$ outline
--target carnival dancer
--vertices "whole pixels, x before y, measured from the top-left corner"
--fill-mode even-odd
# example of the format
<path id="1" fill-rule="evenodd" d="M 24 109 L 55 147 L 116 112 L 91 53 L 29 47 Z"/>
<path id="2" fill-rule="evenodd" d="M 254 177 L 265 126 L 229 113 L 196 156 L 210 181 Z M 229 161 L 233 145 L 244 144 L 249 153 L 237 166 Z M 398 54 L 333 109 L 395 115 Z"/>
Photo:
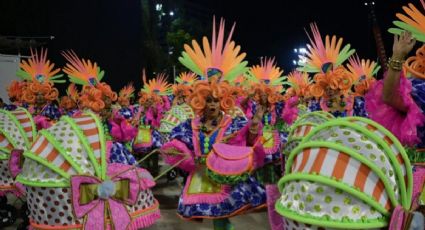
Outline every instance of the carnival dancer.
<path id="1" fill-rule="evenodd" d="M 105 136 L 107 143 L 109 158 L 108 160 L 112 163 L 120 163 L 132 165 L 136 164 L 136 160 L 129 150 L 121 142 L 114 141 L 110 133 L 111 131 L 111 125 L 109 121 L 112 117 L 112 103 L 117 100 L 117 95 L 106 82 L 101 82 L 104 76 L 104 71 L 99 68 L 96 62 L 92 62 L 89 60 L 80 59 L 74 51 L 61 52 L 62 54 L 68 62 L 63 70 L 68 76 L 71 82 L 78 84 L 83 86 L 79 99 L 79 105 L 82 110 L 88 110 L 97 114 L 101 119 L 105 132 Z"/>
<path id="2" fill-rule="evenodd" d="M 283 129 L 283 123 L 291 123 L 296 119 L 291 114 L 286 114 L 285 119 L 291 118 L 285 122 L 283 118 L 284 108 L 283 96 L 280 94 L 284 92 L 283 84 L 286 84 L 286 77 L 282 75 L 283 70 L 276 66 L 274 58 L 266 58 L 261 61 L 260 65 L 256 65 L 251 67 L 247 75 L 247 80 L 251 82 L 251 86 L 250 90 L 254 104 L 253 110 L 255 115 L 257 110 L 261 110 L 264 115 L 261 119 L 262 123 L 262 133 L 261 142 L 265 151 L 266 155 L 263 167 L 256 172 L 257 178 L 266 186 L 269 221 L 272 229 L 282 229 L 282 220 L 278 214 L 274 211 L 274 205 L 280 194 L 276 185 L 277 182 L 282 175 L 282 166 L 283 162 L 281 156 L 282 148 L 286 142 L 287 133 Z M 285 110 L 289 110 L 289 106 L 286 106 Z M 297 107 L 294 103 L 292 106 Z M 292 102 L 288 101 L 288 105 Z M 290 110 L 296 113 L 297 111 Z"/>
<path id="3" fill-rule="evenodd" d="M 343 64 L 355 51 L 354 49 L 350 49 L 350 45 L 348 44 L 341 49 L 343 39 L 335 36 L 331 37 L 327 35 L 324 42 L 316 24 L 312 23 L 311 27 L 313 38 L 309 34 L 310 45 L 306 54 L 307 60 L 305 63 L 300 63 L 298 70 L 310 73 L 315 73 L 314 82 L 310 88 L 310 92 L 320 103 L 321 110 L 332 112 L 335 116 L 346 116 L 352 113 L 353 97 L 349 93 L 353 84 L 353 80 Z"/>
<path id="4" fill-rule="evenodd" d="M 55 103 L 57 102 L 59 93 L 57 89 L 54 87 L 54 83 L 63 83 L 66 81 L 59 79 L 64 75 L 58 74 L 61 70 L 58 68 L 54 69 L 54 64 L 47 60 L 47 49 L 41 49 L 40 53 L 31 49 L 31 56 L 28 61 L 24 60 L 20 63 L 20 68 L 16 75 L 26 81 L 25 86 L 20 89 L 23 89 L 21 99 L 24 103 L 28 104 L 30 113 L 33 114 L 38 130 L 47 128 L 60 118 L 61 114 L 58 107 Z"/>
<path id="5" fill-rule="evenodd" d="M 405 14 L 399 13 L 395 15 L 400 20 L 393 23 L 399 28 L 392 28 L 388 31 L 395 34 L 394 39 L 392 56 L 388 62 L 388 71 L 385 75 L 383 80 L 378 81 L 372 88 L 366 96 L 366 109 L 370 118 L 378 122 L 392 132 L 408 150 L 408 156 L 414 165 L 413 170 L 414 174 L 412 204 L 409 210 L 401 210 L 404 212 L 419 210 L 423 209 L 425 202 L 425 155 L 424 153 L 425 143 L 425 70 L 422 64 L 424 61 L 423 53 L 425 49 L 424 45 L 419 48 L 414 56 L 407 57 L 415 45 L 417 40 L 425 43 L 425 24 L 422 19 L 425 15 L 411 3 L 404 7 Z M 398 220 L 400 229 L 404 225 L 409 226 L 408 219 L 401 216 Z M 421 0 L 422 8 L 425 9 L 425 2 Z"/>
<path id="6" fill-rule="evenodd" d="M 375 78 L 380 68 L 380 67 L 376 62 L 368 60 L 360 59 L 357 55 L 349 58 L 349 63 L 346 65 L 349 71 L 354 82 L 353 84 L 354 88 L 352 90 L 352 94 L 354 97 L 353 111 L 353 115 L 355 116 L 368 117 L 365 109 L 365 104 L 364 95 L 368 92 L 370 88 L 375 82 Z"/>
<path id="7" fill-rule="evenodd" d="M 313 98 L 310 92 L 310 88 L 313 81 L 309 77 L 308 73 L 295 70 L 294 70 L 287 75 L 287 80 L 289 87 L 286 91 L 284 95 L 285 105 L 288 109 L 285 110 L 285 119 L 290 126 L 295 120 L 296 120 L 298 116 L 305 114 L 307 112 L 316 111 L 310 107 L 312 103 Z"/>
<path id="8" fill-rule="evenodd" d="M 162 146 L 162 151 L 167 162 L 171 164 L 183 159 L 179 167 L 189 172 L 189 176 L 179 200 L 178 213 L 184 220 L 213 219 L 214 229 L 234 229 L 228 218 L 265 205 L 265 190 L 246 170 L 252 167 L 245 164 L 248 156 L 256 152 L 251 148 L 243 146 L 253 146 L 258 140 L 258 136 L 261 129 L 261 108 L 250 122 L 240 117 L 233 118 L 225 113 L 234 106 L 234 99 L 231 94 L 230 85 L 222 80 L 231 77 L 235 77 L 239 75 L 238 71 L 245 69 L 246 63 L 242 62 L 245 54 L 239 54 L 239 48 L 231 39 L 233 28 L 225 43 L 224 38 L 224 21 L 221 20 L 217 38 L 216 34 L 215 23 L 213 23 L 213 33 L 211 47 L 207 38 L 203 37 L 203 48 L 206 55 L 199 49 L 194 50 L 186 45 L 180 61 L 191 70 L 207 79 L 196 83 L 190 98 L 190 104 L 197 114 L 196 118 L 188 120 L 172 130 L 171 141 Z M 242 161 L 238 163 L 220 157 L 216 152 L 237 158 Z M 193 41 L 193 47 L 199 47 L 197 42 Z M 228 176 L 227 172 L 232 172 L 234 176 Z M 263 163 L 261 156 L 259 161 L 253 161 Z M 221 164 L 215 164 L 221 159 Z M 229 148 L 234 150 L 228 152 Z"/>
<path id="9" fill-rule="evenodd" d="M 165 112 L 169 110 L 170 104 L 168 96 L 172 94 L 172 89 L 171 84 L 167 83 L 165 74 L 159 74 L 153 79 L 147 81 L 145 72 L 143 72 L 143 81 L 144 85 L 139 94 L 139 109 L 137 117 L 138 121 L 138 129 L 137 134 L 133 143 L 133 149 L 136 156 L 142 158 L 156 149 L 160 148 L 164 142 L 164 139 L 158 130 Z M 154 154 L 147 159 L 144 163 L 146 168 L 155 176 L 159 174 L 159 158 L 158 154 Z"/>

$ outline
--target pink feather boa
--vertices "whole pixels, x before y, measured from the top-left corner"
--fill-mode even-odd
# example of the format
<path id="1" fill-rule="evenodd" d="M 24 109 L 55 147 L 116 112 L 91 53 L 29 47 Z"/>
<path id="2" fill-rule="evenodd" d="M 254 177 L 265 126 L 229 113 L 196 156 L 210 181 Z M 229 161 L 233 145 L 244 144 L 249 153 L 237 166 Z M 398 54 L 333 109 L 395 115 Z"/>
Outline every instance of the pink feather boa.
<path id="1" fill-rule="evenodd" d="M 282 118 L 286 123 L 290 125 L 291 124 L 297 119 L 298 115 L 298 109 L 297 104 L 298 106 L 298 98 L 296 95 L 295 97 L 291 97 L 285 104 L 282 114 Z"/>
<path id="2" fill-rule="evenodd" d="M 135 138 L 137 134 L 137 128 L 132 126 L 125 118 L 117 113 L 113 116 L 115 117 L 109 121 L 111 126 L 111 130 L 110 134 L 114 139 L 115 140 L 119 142 L 128 142 Z"/>
<path id="3" fill-rule="evenodd" d="M 403 113 L 388 105 L 382 100 L 383 90 L 383 80 L 376 82 L 365 96 L 365 106 L 370 118 L 382 125 L 390 131 L 399 139 L 402 144 L 412 146 L 420 141 L 417 135 L 417 127 L 423 125 L 425 121 L 425 116 L 411 97 L 412 86 L 410 81 L 402 74 L 400 78 L 400 82 L 399 87 L 396 92 L 402 99 L 407 109 L 408 113 Z"/>
<path id="4" fill-rule="evenodd" d="M 40 115 L 38 115 L 34 117 L 34 121 L 36 125 L 38 131 L 39 130 L 46 129 L 52 126 L 51 122 L 44 116 Z"/>

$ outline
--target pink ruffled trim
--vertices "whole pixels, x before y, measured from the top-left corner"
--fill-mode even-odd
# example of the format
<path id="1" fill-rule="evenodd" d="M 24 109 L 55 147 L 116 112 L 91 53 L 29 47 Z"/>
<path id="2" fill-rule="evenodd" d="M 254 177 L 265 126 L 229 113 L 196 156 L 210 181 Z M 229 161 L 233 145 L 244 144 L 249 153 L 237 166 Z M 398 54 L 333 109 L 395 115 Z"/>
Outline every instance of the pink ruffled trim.
<path id="1" fill-rule="evenodd" d="M 38 115 L 34 117 L 34 121 L 36 125 L 37 129 L 38 130 L 47 129 L 47 128 L 51 127 L 52 124 L 48 120 L 47 118 L 41 115 Z"/>
<path id="2" fill-rule="evenodd" d="M 20 166 L 20 162 L 23 152 L 22 150 L 12 150 L 11 153 L 11 155 L 9 159 L 9 168 L 11 176 L 14 178 L 22 171 L 22 168 Z"/>
<path id="3" fill-rule="evenodd" d="M 166 154 L 162 154 L 163 157 L 165 162 L 170 165 L 174 165 L 175 164 L 179 161 L 185 156 L 189 156 L 189 158 L 180 163 L 177 167 L 178 167 L 188 172 L 191 172 L 195 170 L 195 164 L 193 156 L 193 153 L 189 150 L 185 144 L 175 139 L 171 141 L 164 144 L 161 148 L 161 150 L 174 149 L 175 149 L 184 155 L 174 156 Z"/>
<path id="4" fill-rule="evenodd" d="M 126 228 L 129 230 L 135 230 L 143 228 L 146 228 L 152 225 L 160 218 L 161 218 L 160 210 L 158 209 L 146 215 L 141 216 L 133 220 L 129 226 Z"/>
<path id="5" fill-rule="evenodd" d="M 282 115 L 282 118 L 286 123 L 290 125 L 297 119 L 298 115 L 298 108 L 297 106 L 298 102 L 298 98 L 296 95 L 295 97 L 291 97 L 285 104 Z"/>
<path id="6" fill-rule="evenodd" d="M 370 118 L 382 125 L 390 131 L 399 139 L 402 144 L 412 146 L 420 141 L 417 135 L 417 127 L 423 125 L 425 121 L 425 116 L 413 100 L 411 96 L 412 85 L 409 80 L 402 75 L 400 78 L 400 86 L 396 93 L 402 98 L 404 105 L 407 107 L 408 113 L 403 113 L 388 105 L 382 100 L 383 86 L 383 80 L 376 82 L 365 96 L 365 106 Z"/>
<path id="7" fill-rule="evenodd" d="M 137 134 L 137 128 L 133 127 L 124 117 L 118 114 L 115 117 L 109 121 L 112 127 L 110 133 L 111 135 L 116 141 L 121 142 L 127 142 L 132 140 Z"/>
<path id="8" fill-rule="evenodd" d="M 231 192 L 231 187 L 227 185 L 222 185 L 221 187 L 221 191 L 218 193 L 207 193 L 201 194 L 203 193 L 197 194 L 188 194 L 188 190 L 194 173 L 191 173 L 187 179 L 182 195 L 183 196 L 182 203 L 186 205 L 196 204 L 203 203 L 211 204 L 215 204 L 223 202 L 226 198 L 228 198 Z"/>

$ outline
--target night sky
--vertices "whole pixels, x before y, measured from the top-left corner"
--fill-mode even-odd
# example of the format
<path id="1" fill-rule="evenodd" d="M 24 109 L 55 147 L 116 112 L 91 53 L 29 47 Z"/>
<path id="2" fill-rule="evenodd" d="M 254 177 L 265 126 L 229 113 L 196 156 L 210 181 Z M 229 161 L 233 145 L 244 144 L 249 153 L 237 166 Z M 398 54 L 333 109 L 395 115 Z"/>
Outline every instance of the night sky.
<path id="1" fill-rule="evenodd" d="M 53 35 L 56 39 L 46 42 L 45 47 L 49 48 L 49 56 L 60 68 L 65 62 L 60 54 L 60 50 L 73 49 L 82 57 L 94 60 L 106 71 L 105 79 L 117 90 L 129 81 L 135 82 L 136 86 L 140 86 L 140 74 L 143 67 L 141 63 L 142 58 L 150 59 L 142 54 L 140 44 L 141 38 L 141 1 L 131 0 L 76 0 L 72 1 L 34 0 L 0 0 L 0 35 L 5 36 L 48 36 Z M 363 4 L 363 0 L 317 1 L 273 1 L 269 0 L 253 1 L 247 1 L 211 0 L 211 13 L 219 17 L 224 17 L 230 26 L 233 21 L 237 22 L 234 38 L 236 42 L 242 46 L 242 51 L 247 53 L 250 64 L 258 64 L 260 56 L 275 56 L 279 65 L 289 72 L 293 66 L 291 61 L 296 58 L 293 52 L 294 48 L 305 46 L 307 39 L 304 28 L 308 28 L 310 22 L 317 22 L 322 34 L 333 34 L 344 37 L 344 43 L 348 42 L 357 50 L 360 57 L 373 59 L 377 58 L 371 23 L 368 17 L 368 10 Z M 408 2 L 399 0 L 376 0 L 376 7 L 377 17 L 386 46 L 387 55 L 391 55 L 392 36 L 385 31 L 391 26 L 391 21 L 395 19 L 395 12 L 401 12 L 401 6 Z M 17 51 L 11 49 L 1 49 L 0 53 L 12 53 Z M 414 1 L 415 5 L 420 6 L 419 1 Z M 23 50 L 23 55 L 29 51 Z"/>

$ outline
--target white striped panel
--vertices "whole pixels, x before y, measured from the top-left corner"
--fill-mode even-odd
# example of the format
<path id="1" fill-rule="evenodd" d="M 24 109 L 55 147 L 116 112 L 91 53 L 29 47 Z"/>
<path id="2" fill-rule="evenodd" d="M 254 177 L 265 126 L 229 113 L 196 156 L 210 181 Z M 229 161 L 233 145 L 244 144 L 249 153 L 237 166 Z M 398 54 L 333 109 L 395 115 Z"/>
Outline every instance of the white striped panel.
<path id="1" fill-rule="evenodd" d="M 328 149 L 322 166 L 320 172 L 321 175 L 327 176 L 331 177 L 334 169 L 335 167 L 339 167 L 336 165 L 335 165 L 339 155 L 339 152 L 338 152 L 334 150 Z"/>
<path id="2" fill-rule="evenodd" d="M 67 160 L 59 153 L 59 155 L 54 159 L 52 163 L 54 164 L 52 165 L 55 165 L 59 167 Z"/>
<path id="3" fill-rule="evenodd" d="M 306 164 L 302 172 L 309 172 L 315 161 L 318 155 L 318 153 L 320 150 L 320 148 L 312 148 L 310 151 L 309 159 L 308 159 Z"/>
<path id="4" fill-rule="evenodd" d="M 92 143 L 99 142 L 99 135 L 90 135 L 92 136 L 87 136 L 88 140 L 90 144 Z"/>
<path id="5" fill-rule="evenodd" d="M 79 125 L 82 130 L 87 130 L 91 129 L 96 128 L 96 123 L 93 122 L 93 123 L 83 125 Z"/>
<path id="6" fill-rule="evenodd" d="M 297 160 L 296 165 L 293 166 L 295 166 L 292 171 L 294 172 L 299 170 L 298 169 L 301 164 L 304 154 L 304 152 L 302 152 L 296 156 Z"/>
<path id="7" fill-rule="evenodd" d="M 40 154 L 38 154 L 39 156 L 43 158 L 47 158 L 48 154 L 54 149 L 53 145 L 49 143 L 50 144 L 47 144 L 45 148 L 42 150 Z"/>
<path id="8" fill-rule="evenodd" d="M 20 113 L 18 114 L 14 114 L 18 120 L 20 120 L 28 118 L 29 117 L 25 114 L 27 113 Z"/>
<path id="9" fill-rule="evenodd" d="M 379 202 L 384 208 L 387 202 L 388 202 L 389 198 L 385 189 L 384 190 L 382 193 L 381 197 L 380 197 L 378 202 Z"/>
<path id="10" fill-rule="evenodd" d="M 40 136 L 36 141 L 31 148 L 31 151 L 34 152 L 38 149 L 45 139 L 45 138 L 44 136 Z"/>
<path id="11" fill-rule="evenodd" d="M 358 170 L 359 170 L 361 163 L 357 160 L 353 158 L 350 158 L 346 169 L 343 177 L 343 181 L 347 184 L 351 185 L 355 185 L 354 184 Z"/>
<path id="12" fill-rule="evenodd" d="M 369 194 L 372 198 L 373 196 L 373 192 L 377 184 L 380 180 L 378 176 L 372 171 L 371 170 L 367 178 L 366 177 L 366 181 L 364 189 L 364 193 Z"/>
<path id="13" fill-rule="evenodd" d="M 31 122 L 28 121 L 28 122 L 21 123 L 21 124 L 23 128 L 30 127 L 31 127 Z"/>
<path id="14" fill-rule="evenodd" d="M 82 121 L 86 121 L 92 119 L 94 119 L 90 116 L 82 116 L 78 117 L 74 118 L 74 119 L 77 123 Z"/>

